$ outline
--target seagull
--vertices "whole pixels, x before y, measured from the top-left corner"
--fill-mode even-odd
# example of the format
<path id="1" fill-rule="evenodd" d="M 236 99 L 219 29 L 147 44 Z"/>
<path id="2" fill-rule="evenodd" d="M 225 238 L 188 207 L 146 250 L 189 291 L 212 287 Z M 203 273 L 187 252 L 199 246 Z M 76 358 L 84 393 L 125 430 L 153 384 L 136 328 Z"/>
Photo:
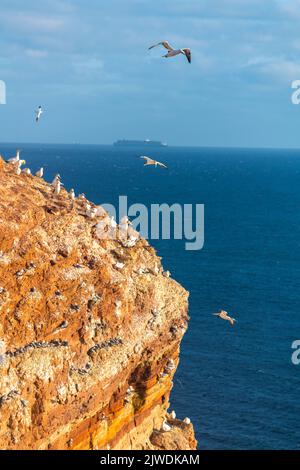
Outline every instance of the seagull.
<path id="1" fill-rule="evenodd" d="M 72 201 L 74 201 L 76 196 L 75 197 L 75 192 L 73 188 L 70 190 L 69 196 Z"/>
<path id="2" fill-rule="evenodd" d="M 60 179 L 57 179 L 57 180 L 54 186 L 54 191 L 55 195 L 59 196 L 58 195 L 60 194 L 61 188 L 62 183 L 61 183 Z"/>
<path id="3" fill-rule="evenodd" d="M 112 228 L 114 229 L 117 228 L 117 223 L 112 215 L 110 222 L 111 229 Z"/>
<path id="4" fill-rule="evenodd" d="M 165 420 L 162 425 L 161 430 L 164 432 L 170 432 L 172 428 Z"/>
<path id="5" fill-rule="evenodd" d="M 40 105 L 36 111 L 35 110 L 36 118 L 36 122 L 40 122 L 39 121 L 43 112 L 42 108 Z"/>
<path id="6" fill-rule="evenodd" d="M 7 163 L 11 163 L 13 164 L 17 163 L 20 159 L 20 150 L 17 150 L 16 155 L 17 156 L 10 158 L 11 159 L 7 160 Z"/>
<path id="7" fill-rule="evenodd" d="M 170 418 L 174 420 L 176 419 L 176 414 L 174 410 L 170 413 Z"/>
<path id="8" fill-rule="evenodd" d="M 40 178 L 42 178 L 44 173 L 43 167 L 42 167 L 35 173 L 35 177 L 36 176 Z"/>
<path id="9" fill-rule="evenodd" d="M 61 178 L 59 174 L 56 174 L 51 184 L 51 185 L 55 187 L 58 181 L 60 181 Z"/>
<path id="10" fill-rule="evenodd" d="M 24 164 L 26 164 L 26 161 L 24 160 L 19 160 L 16 164 L 16 174 L 19 176 L 21 173 L 22 172 L 21 167 Z"/>
<path id="11" fill-rule="evenodd" d="M 24 175 L 30 176 L 31 174 L 31 170 L 28 168 L 26 168 L 22 170 L 21 173 L 26 174 Z"/>
<path id="12" fill-rule="evenodd" d="M 233 326 L 236 321 L 235 319 L 230 317 L 226 311 L 222 310 L 220 311 L 222 312 L 215 313 L 212 315 L 217 316 L 222 319 L 231 322 L 229 323 Z"/>
<path id="13" fill-rule="evenodd" d="M 97 209 L 95 208 L 91 208 L 91 205 L 90 207 L 86 209 L 86 216 L 92 219 L 94 219 L 96 217 L 97 213 Z"/>
<path id="14" fill-rule="evenodd" d="M 191 422 L 190 418 L 186 417 L 183 421 L 184 423 L 189 425 L 190 423 L 191 425 Z"/>
<path id="15" fill-rule="evenodd" d="M 158 161 L 152 159 L 146 156 L 141 156 L 140 158 L 145 160 L 144 166 L 154 165 L 155 167 L 159 166 L 165 168 L 167 168 L 168 167 L 164 164 Z"/>
<path id="16" fill-rule="evenodd" d="M 189 63 L 191 63 L 191 51 L 189 48 L 185 48 L 174 50 L 176 49 L 172 48 L 168 42 L 169 41 L 162 41 L 148 48 L 150 50 L 158 46 L 162 46 L 169 51 L 168 52 L 166 55 L 162 56 L 166 58 L 167 58 L 176 56 L 181 54 L 185 55 Z"/>

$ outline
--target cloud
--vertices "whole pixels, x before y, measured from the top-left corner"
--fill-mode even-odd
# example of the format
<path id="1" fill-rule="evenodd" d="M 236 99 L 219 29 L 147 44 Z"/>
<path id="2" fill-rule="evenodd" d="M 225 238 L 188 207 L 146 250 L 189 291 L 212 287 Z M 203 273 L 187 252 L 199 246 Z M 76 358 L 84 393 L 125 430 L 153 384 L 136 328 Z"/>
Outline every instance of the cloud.
<path id="1" fill-rule="evenodd" d="M 25 32 L 34 34 L 39 33 L 47 34 L 48 33 L 55 33 L 59 31 L 63 31 L 66 26 L 67 21 L 66 17 L 59 17 L 52 15 L 44 15 L 35 13 L 31 13 L 26 11 L 17 11 L 19 12 L 11 11 L 0 11 L 0 21 L 5 29 L 10 28 L 16 28 L 19 33 Z"/>
<path id="2" fill-rule="evenodd" d="M 45 58 L 48 56 L 48 52 L 46 50 L 32 49 L 25 49 L 25 54 L 29 57 L 34 59 L 38 59 Z"/>
<path id="3" fill-rule="evenodd" d="M 287 59 L 283 57 L 270 57 L 259 56 L 251 58 L 243 67 L 255 70 L 258 75 L 264 76 L 268 79 L 273 81 L 280 82 L 289 83 L 294 80 L 300 78 L 300 63 Z"/>

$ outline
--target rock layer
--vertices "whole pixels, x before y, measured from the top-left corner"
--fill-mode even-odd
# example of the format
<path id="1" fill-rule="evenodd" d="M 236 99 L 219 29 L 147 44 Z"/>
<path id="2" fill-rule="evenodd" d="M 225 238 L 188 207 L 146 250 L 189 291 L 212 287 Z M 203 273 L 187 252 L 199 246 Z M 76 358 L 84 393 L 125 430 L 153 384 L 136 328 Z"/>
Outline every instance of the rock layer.
<path id="1" fill-rule="evenodd" d="M 164 274 L 160 259 L 146 241 L 142 239 L 129 243 L 122 238 L 117 240 L 99 239 L 97 225 L 108 216 L 104 213 L 94 218 L 87 218 L 83 200 L 71 201 L 65 189 L 56 197 L 50 185 L 40 178 L 16 174 L 14 166 L 0 161 L 0 319 L 0 448 L 5 449 L 195 449 L 196 445 L 192 426 L 170 418 L 167 414 L 172 381 L 178 363 L 180 343 L 188 322 L 188 293 L 176 282 Z M 165 419 L 171 423 L 171 431 L 162 433 L 161 428 Z"/>

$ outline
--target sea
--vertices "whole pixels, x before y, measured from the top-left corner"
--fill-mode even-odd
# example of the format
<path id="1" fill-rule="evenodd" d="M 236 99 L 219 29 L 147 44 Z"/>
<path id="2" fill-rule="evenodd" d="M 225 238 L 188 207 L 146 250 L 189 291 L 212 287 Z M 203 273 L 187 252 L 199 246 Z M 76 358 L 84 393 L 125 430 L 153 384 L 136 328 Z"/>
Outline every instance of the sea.
<path id="1" fill-rule="evenodd" d="M 21 154 L 33 172 L 43 165 L 46 180 L 50 181 L 59 172 L 67 189 L 74 188 L 77 193 L 85 193 L 88 198 L 98 204 L 109 203 L 117 206 L 121 195 L 128 197 L 128 204 L 141 203 L 148 207 L 152 204 L 203 204 L 205 212 L 204 245 L 200 251 L 186 251 L 185 240 L 149 240 L 161 257 L 165 269 L 190 292 L 190 318 L 189 328 L 182 342 L 179 367 L 176 373 L 171 398 L 171 409 L 175 410 L 179 418 L 189 417 L 193 422 L 200 449 L 300 449 L 300 366 L 292 363 L 292 343 L 300 337 L 300 150 L 266 149 L 160 147 L 148 149 L 146 155 L 165 163 L 169 169 L 144 167 L 140 156 L 145 154 L 145 148 L 124 148 L 109 146 L 81 145 L 1 144 L 0 153 L 7 158 L 15 154 L 16 147 L 23 149 Z M 223 308 L 237 320 L 234 327 L 211 314 Z"/>

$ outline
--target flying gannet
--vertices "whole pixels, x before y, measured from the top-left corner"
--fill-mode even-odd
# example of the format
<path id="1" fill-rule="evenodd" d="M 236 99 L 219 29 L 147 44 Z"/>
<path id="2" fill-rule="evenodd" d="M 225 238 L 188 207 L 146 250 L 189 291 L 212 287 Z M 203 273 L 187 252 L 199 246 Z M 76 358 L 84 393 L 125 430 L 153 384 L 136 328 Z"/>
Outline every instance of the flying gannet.
<path id="1" fill-rule="evenodd" d="M 36 122 L 39 122 L 40 119 L 42 114 L 43 114 L 43 111 L 41 106 L 40 105 L 36 111 L 35 110 L 36 118 Z"/>
<path id="2" fill-rule="evenodd" d="M 221 310 L 220 312 L 212 314 L 215 316 L 217 316 L 222 319 L 231 322 L 229 323 L 233 326 L 236 321 L 236 320 L 228 315 L 228 312 Z"/>
<path id="3" fill-rule="evenodd" d="M 191 51 L 189 48 L 185 48 L 174 50 L 176 49 L 172 48 L 168 42 L 169 41 L 162 41 L 148 48 L 150 50 L 158 46 L 162 46 L 169 51 L 162 57 L 166 58 L 173 57 L 181 54 L 185 55 L 189 63 L 191 63 Z"/>
<path id="4" fill-rule="evenodd" d="M 42 178 L 44 173 L 43 167 L 42 167 L 35 173 L 35 177 L 36 176 L 40 178 Z"/>
<path id="5" fill-rule="evenodd" d="M 141 156 L 140 158 L 145 160 L 144 166 L 154 165 L 155 167 L 159 166 L 165 168 L 167 168 L 168 167 L 164 164 L 158 161 L 152 159 L 146 156 Z"/>

